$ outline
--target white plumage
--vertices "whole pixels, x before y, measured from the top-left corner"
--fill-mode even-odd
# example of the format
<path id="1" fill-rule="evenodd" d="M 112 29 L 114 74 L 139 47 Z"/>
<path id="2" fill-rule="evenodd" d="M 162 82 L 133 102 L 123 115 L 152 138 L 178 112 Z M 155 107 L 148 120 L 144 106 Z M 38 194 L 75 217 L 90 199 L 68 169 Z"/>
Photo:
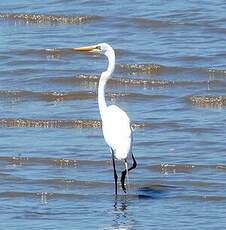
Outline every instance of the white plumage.
<path id="1" fill-rule="evenodd" d="M 130 126 L 130 120 L 126 113 L 121 109 L 118 107 L 114 105 L 109 105 L 111 106 L 108 106 L 102 119 L 102 124 L 103 134 L 106 142 L 111 149 L 113 149 L 115 156 L 118 160 L 125 160 L 128 156 L 129 153 L 131 153 L 132 141 L 132 130 Z"/>

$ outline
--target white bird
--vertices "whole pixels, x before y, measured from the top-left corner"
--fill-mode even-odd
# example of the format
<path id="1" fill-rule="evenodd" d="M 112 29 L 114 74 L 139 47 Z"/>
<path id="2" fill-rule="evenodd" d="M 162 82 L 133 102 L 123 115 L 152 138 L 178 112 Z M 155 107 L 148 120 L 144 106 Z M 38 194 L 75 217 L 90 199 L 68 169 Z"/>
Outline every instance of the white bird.
<path id="1" fill-rule="evenodd" d="M 115 67 L 115 53 L 113 49 L 109 44 L 105 43 L 101 43 L 96 45 L 77 48 L 74 48 L 75 51 L 81 51 L 94 52 L 98 53 L 103 54 L 108 58 L 108 67 L 106 71 L 102 72 L 99 82 L 98 91 L 98 103 L 101 117 L 102 121 L 102 127 L 104 138 L 111 151 L 112 157 L 114 174 L 115 186 L 115 193 L 117 196 L 117 181 L 118 177 L 116 171 L 115 158 L 124 161 L 125 165 L 125 170 L 121 174 L 121 185 L 124 192 L 126 193 L 125 180 L 126 174 L 128 177 L 128 172 L 133 169 L 136 168 L 137 164 L 134 156 L 132 152 L 133 132 L 130 124 L 130 120 L 127 114 L 121 109 L 118 106 L 114 105 L 107 106 L 105 99 L 105 87 L 108 80 L 111 76 L 114 71 Z M 128 169 L 128 158 L 131 154 L 133 161 L 133 165 Z"/>

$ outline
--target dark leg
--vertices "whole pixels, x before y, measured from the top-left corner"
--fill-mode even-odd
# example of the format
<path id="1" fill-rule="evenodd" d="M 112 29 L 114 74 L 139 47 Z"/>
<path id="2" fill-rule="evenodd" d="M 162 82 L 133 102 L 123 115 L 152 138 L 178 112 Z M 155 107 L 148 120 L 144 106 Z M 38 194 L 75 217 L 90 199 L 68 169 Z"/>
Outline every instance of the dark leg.
<path id="1" fill-rule="evenodd" d="M 121 185 L 124 192 L 126 193 L 125 181 L 125 177 L 127 172 L 126 173 L 126 168 L 123 172 L 122 170 L 121 177 Z M 136 168 L 137 164 L 137 163 L 133 154 L 132 153 L 133 165 L 127 170 L 130 171 L 135 168 Z"/>
<path id="2" fill-rule="evenodd" d="M 115 195 L 117 195 L 117 181 L 118 177 L 116 171 L 115 160 L 114 153 L 113 149 L 111 149 L 112 155 L 113 169 L 115 184 Z"/>
<path id="3" fill-rule="evenodd" d="M 121 177 L 121 185 L 124 192 L 125 194 L 126 192 L 125 182 L 126 170 L 124 170 L 123 172 L 122 170 Z"/>

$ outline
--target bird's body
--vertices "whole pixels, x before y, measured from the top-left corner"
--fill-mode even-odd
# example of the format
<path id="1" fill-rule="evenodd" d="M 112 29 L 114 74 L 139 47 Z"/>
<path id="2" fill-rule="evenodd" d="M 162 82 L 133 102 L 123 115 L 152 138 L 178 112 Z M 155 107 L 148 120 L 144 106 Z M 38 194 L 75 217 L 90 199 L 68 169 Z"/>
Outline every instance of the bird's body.
<path id="1" fill-rule="evenodd" d="M 106 43 L 103 43 L 91 46 L 76 48 L 73 50 L 80 51 L 86 51 L 97 52 L 105 55 L 108 59 L 108 67 L 106 71 L 102 73 L 99 81 L 98 90 L 98 103 L 101 117 L 102 121 L 102 127 L 104 138 L 106 142 L 110 148 L 112 156 L 115 184 L 115 194 L 117 194 L 117 179 L 118 177 L 116 171 L 115 158 L 124 161 L 126 169 L 122 172 L 121 179 L 121 183 L 123 191 L 126 192 L 126 189 L 124 184 L 125 178 L 129 171 L 135 168 L 137 164 L 133 154 L 132 153 L 132 148 L 133 134 L 128 115 L 121 109 L 118 106 L 114 105 L 107 106 L 105 99 L 105 87 L 108 80 L 111 76 L 114 71 L 115 65 L 115 53 L 112 47 Z M 133 164 L 129 169 L 128 166 L 127 161 L 130 154 L 131 154 L 133 160 Z"/>
<path id="2" fill-rule="evenodd" d="M 105 114 L 102 119 L 102 128 L 104 137 L 106 142 L 110 148 L 114 151 L 114 155 L 116 159 L 120 160 L 124 160 L 128 158 L 128 156 L 131 152 L 132 144 L 132 130 L 130 124 L 130 120 L 126 113 L 121 109 L 117 106 L 113 105 L 111 105 L 107 107 Z"/>

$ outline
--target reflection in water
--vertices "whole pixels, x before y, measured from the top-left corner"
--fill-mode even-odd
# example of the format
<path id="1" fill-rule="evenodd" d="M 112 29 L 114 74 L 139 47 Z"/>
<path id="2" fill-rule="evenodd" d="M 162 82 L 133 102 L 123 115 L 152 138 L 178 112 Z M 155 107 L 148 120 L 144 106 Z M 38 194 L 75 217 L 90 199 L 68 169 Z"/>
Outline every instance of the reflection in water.
<path id="1" fill-rule="evenodd" d="M 126 211 L 128 206 L 127 199 L 128 199 L 126 195 L 122 196 L 115 196 L 115 200 L 114 207 L 117 212 L 117 210 L 122 211 Z"/>
<path id="2" fill-rule="evenodd" d="M 135 206 L 134 207 L 133 201 L 139 202 L 139 204 L 143 200 L 144 200 L 146 204 L 146 200 L 150 200 L 151 204 L 151 200 L 163 198 L 169 190 L 170 186 L 156 184 L 154 185 L 141 187 L 137 190 L 138 194 L 124 195 L 119 195 L 114 197 L 114 200 L 113 211 L 110 212 L 111 218 L 112 216 L 111 226 L 103 229 L 126 230 L 134 229 L 134 226 L 137 226 L 137 222 L 138 222 L 135 218 L 133 213 L 135 212 L 136 214 L 136 210 L 134 210 Z"/>
<path id="3" fill-rule="evenodd" d="M 124 230 L 131 229 L 133 225 L 134 221 L 134 219 L 128 209 L 129 208 L 128 203 L 128 197 L 125 195 L 121 196 L 115 196 L 114 204 L 113 208 L 114 207 L 112 214 L 113 214 L 112 225 L 110 229 Z"/>

